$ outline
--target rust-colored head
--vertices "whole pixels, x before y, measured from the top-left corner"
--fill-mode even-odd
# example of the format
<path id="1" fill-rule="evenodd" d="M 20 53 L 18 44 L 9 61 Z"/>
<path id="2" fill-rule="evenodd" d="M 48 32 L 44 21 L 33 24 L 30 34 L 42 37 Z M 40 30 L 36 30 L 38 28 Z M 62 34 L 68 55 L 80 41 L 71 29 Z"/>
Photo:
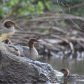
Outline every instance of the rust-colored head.
<path id="1" fill-rule="evenodd" d="M 12 44 L 12 41 L 11 43 L 10 39 L 7 38 L 4 42 L 6 44 Z"/>
<path id="2" fill-rule="evenodd" d="M 30 38 L 28 44 L 29 48 L 33 48 L 34 47 L 34 43 L 39 43 L 41 41 L 39 41 L 35 38 Z"/>
<path id="3" fill-rule="evenodd" d="M 69 73 L 69 70 L 66 68 L 62 69 L 59 71 L 63 73 L 65 77 L 69 75 L 70 71 Z"/>
<path id="4" fill-rule="evenodd" d="M 4 26 L 7 28 L 9 28 L 13 26 L 17 28 L 21 28 L 20 27 L 16 25 L 13 21 L 9 20 L 5 20 L 7 21 L 4 21 Z"/>

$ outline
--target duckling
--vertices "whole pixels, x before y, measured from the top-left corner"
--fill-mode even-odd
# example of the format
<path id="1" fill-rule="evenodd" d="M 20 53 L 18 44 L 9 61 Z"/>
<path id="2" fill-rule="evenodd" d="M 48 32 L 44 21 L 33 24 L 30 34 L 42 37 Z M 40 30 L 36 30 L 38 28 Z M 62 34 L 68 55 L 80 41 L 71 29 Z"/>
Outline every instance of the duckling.
<path id="1" fill-rule="evenodd" d="M 83 79 L 84 79 L 84 76 L 76 74 L 70 74 L 70 71 L 66 68 L 62 69 L 59 71 L 62 72 L 64 75 L 64 77 L 70 78 Z"/>
<path id="2" fill-rule="evenodd" d="M 11 39 L 7 39 L 3 42 L 5 43 L 0 44 L 0 45 L 3 49 L 8 51 L 18 56 L 20 56 L 20 50 L 19 52 L 18 47 L 14 46 L 10 40 Z"/>
<path id="3" fill-rule="evenodd" d="M 23 56 L 27 57 L 32 60 L 37 60 L 38 56 L 38 53 L 35 47 L 34 48 L 34 43 L 39 43 L 41 41 L 39 41 L 35 38 L 30 38 L 28 44 L 29 47 L 27 47 L 23 46 L 23 53 L 24 55 Z"/>
<path id="4" fill-rule="evenodd" d="M 65 69 L 61 69 L 60 72 L 62 72 L 64 75 L 64 77 L 68 76 L 70 72 L 69 71 L 67 68 L 63 68 Z"/>
<path id="5" fill-rule="evenodd" d="M 8 37 L 13 35 L 15 32 L 15 26 L 16 28 L 20 28 L 20 27 L 16 25 L 13 21 L 9 20 L 5 20 L 7 21 L 4 21 L 4 26 L 0 26 L 0 43 Z"/>
<path id="6" fill-rule="evenodd" d="M 11 39 L 6 38 L 8 39 L 4 40 L 4 43 L 7 44 L 11 44 L 13 43 L 9 40 Z"/>

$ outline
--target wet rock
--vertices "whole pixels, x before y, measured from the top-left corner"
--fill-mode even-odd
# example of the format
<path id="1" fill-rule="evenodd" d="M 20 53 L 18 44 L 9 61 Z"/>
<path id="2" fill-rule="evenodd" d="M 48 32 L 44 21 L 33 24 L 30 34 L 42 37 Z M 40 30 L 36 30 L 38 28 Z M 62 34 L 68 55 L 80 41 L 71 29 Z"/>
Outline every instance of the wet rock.
<path id="1" fill-rule="evenodd" d="M 46 63 L 42 63 L 37 61 L 33 61 L 25 57 L 23 57 L 17 56 L 4 50 L 0 49 L 0 83 L 49 83 L 47 82 L 56 83 L 58 81 L 57 78 L 56 74 L 56 70 L 55 70 L 51 67 L 52 66 Z"/>

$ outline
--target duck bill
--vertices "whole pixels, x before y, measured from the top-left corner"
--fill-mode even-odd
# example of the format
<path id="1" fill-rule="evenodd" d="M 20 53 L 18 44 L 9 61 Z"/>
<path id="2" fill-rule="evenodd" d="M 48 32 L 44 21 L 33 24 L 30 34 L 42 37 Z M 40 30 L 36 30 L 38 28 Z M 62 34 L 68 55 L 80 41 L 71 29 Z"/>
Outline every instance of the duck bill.
<path id="1" fill-rule="evenodd" d="M 37 41 L 37 43 L 41 43 L 41 41 Z"/>
<path id="2" fill-rule="evenodd" d="M 19 28 L 17 29 L 23 30 L 23 29 L 16 25 L 13 26 L 17 28 Z"/>

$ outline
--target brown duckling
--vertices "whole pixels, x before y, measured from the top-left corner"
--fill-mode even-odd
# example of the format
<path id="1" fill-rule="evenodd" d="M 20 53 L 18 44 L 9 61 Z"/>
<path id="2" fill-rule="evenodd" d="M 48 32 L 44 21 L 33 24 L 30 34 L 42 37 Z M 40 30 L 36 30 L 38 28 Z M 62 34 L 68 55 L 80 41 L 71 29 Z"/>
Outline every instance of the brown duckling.
<path id="1" fill-rule="evenodd" d="M 11 39 L 6 38 L 8 39 L 4 40 L 4 43 L 7 44 L 11 44 L 13 43 L 9 40 Z"/>
<path id="2" fill-rule="evenodd" d="M 32 60 L 37 60 L 38 56 L 38 52 L 34 46 L 34 43 L 39 43 L 41 41 L 39 41 L 35 38 L 30 38 L 28 42 L 28 47 L 23 46 L 23 56 L 26 57 L 27 57 Z"/>
<path id="3" fill-rule="evenodd" d="M 64 75 L 64 77 L 71 78 L 84 79 L 84 76 L 76 74 L 70 74 L 70 71 L 66 68 L 62 69 L 59 71 L 62 72 Z"/>
<path id="4" fill-rule="evenodd" d="M 62 72 L 64 75 L 64 77 L 68 76 L 70 72 L 69 71 L 67 68 L 63 68 L 65 69 L 61 69 L 60 72 Z"/>
<path id="5" fill-rule="evenodd" d="M 11 39 L 5 39 L 7 40 L 3 40 L 5 41 L 1 43 L 0 46 L 2 48 L 5 50 L 6 50 L 18 56 L 20 56 L 20 51 L 17 49 L 19 48 L 12 44 L 13 43 L 9 40 Z"/>

